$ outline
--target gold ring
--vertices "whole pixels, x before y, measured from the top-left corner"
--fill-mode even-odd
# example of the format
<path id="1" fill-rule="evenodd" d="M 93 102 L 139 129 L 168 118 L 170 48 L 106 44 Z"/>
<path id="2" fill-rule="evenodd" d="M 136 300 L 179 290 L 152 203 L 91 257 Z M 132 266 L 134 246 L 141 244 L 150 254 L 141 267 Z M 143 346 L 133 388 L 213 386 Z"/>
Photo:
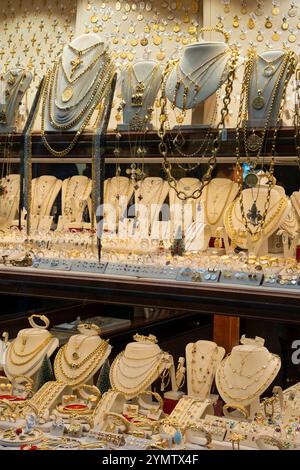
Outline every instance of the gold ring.
<path id="1" fill-rule="evenodd" d="M 34 314 L 28 318 L 29 323 L 32 328 L 45 329 L 46 329 L 49 327 L 50 323 L 49 319 L 44 315 Z M 45 324 L 43 326 L 39 325 L 35 322 L 35 318 L 37 318 Z"/>
<path id="2" fill-rule="evenodd" d="M 206 442 L 203 446 L 208 446 L 210 445 L 212 441 L 212 437 L 211 433 L 207 431 L 204 427 L 197 425 L 188 425 L 188 426 L 184 428 L 184 433 L 186 434 L 187 431 L 198 432 L 204 435 Z"/>
<path id="3" fill-rule="evenodd" d="M 265 435 L 261 435 L 256 439 L 256 443 L 260 450 L 272 450 L 267 446 L 277 447 L 279 451 L 283 449 L 283 445 L 281 441 L 278 439 L 271 436 Z"/>

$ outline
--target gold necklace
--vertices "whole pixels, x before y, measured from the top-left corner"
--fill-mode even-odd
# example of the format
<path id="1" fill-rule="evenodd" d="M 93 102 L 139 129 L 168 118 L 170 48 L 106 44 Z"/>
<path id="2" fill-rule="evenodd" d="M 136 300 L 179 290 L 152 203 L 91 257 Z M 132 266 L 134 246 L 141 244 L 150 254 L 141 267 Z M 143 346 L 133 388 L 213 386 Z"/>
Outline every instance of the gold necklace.
<path id="1" fill-rule="evenodd" d="M 16 351 L 15 348 L 15 344 L 16 343 L 12 342 L 10 348 L 8 348 L 8 356 L 11 363 L 16 366 L 22 366 L 27 364 L 32 361 L 33 357 L 47 347 L 50 342 L 52 341 L 53 337 L 51 336 L 45 339 L 39 346 L 29 353 L 25 354 L 21 354 Z M 13 354 L 18 357 L 25 357 L 27 358 L 23 361 L 17 361 L 13 359 L 12 354 Z"/>
<path id="2" fill-rule="evenodd" d="M 205 211 L 206 219 L 209 224 L 209 225 L 213 225 L 217 224 L 221 217 L 224 211 L 227 206 L 229 200 L 234 187 L 234 182 L 231 181 L 230 184 L 230 189 L 228 193 L 224 204 L 222 208 L 219 213 L 219 214 L 215 220 L 210 219 L 209 216 L 208 209 L 208 205 L 207 201 L 209 200 L 209 191 L 212 184 L 214 180 L 211 180 L 210 184 L 208 184 L 207 189 L 207 199 L 205 205 Z"/>
<path id="3" fill-rule="evenodd" d="M 174 64 L 173 62 L 169 63 L 164 72 L 161 96 L 160 101 L 161 106 L 160 119 L 160 128 L 158 132 L 160 140 L 159 149 L 160 153 L 163 158 L 163 169 L 166 174 L 169 186 L 174 189 L 179 199 L 185 201 L 188 199 L 198 199 L 202 194 L 204 187 L 208 184 L 211 179 L 212 173 L 217 163 L 217 158 L 216 158 L 220 145 L 220 141 L 221 137 L 220 128 L 224 127 L 226 118 L 228 114 L 236 68 L 239 54 L 237 48 L 234 47 L 231 52 L 231 56 L 229 60 L 229 69 L 228 76 L 225 87 L 225 96 L 223 100 L 223 107 L 221 111 L 221 118 L 216 127 L 216 136 L 213 141 L 212 146 L 212 154 L 208 162 L 208 168 L 206 172 L 202 177 L 200 187 L 195 190 L 192 194 L 187 194 L 183 191 L 178 190 L 177 182 L 172 173 L 172 166 L 168 159 L 168 153 L 169 149 L 166 140 L 166 129 L 165 125 L 167 120 L 167 100 L 165 91 L 166 79 L 170 72 Z"/>
<path id="4" fill-rule="evenodd" d="M 258 55 L 258 57 L 259 59 L 267 64 L 264 69 L 263 74 L 265 77 L 269 77 L 274 75 L 276 72 L 275 64 L 281 60 L 283 55 L 281 55 L 275 59 L 272 60 L 272 59 L 269 60 L 262 56 L 263 55 Z"/>
<path id="5" fill-rule="evenodd" d="M 102 44 L 104 43 L 101 42 L 93 44 L 93 45 L 81 50 L 79 50 L 73 46 L 69 44 L 68 46 L 71 51 L 77 56 L 75 59 L 70 61 L 71 68 L 70 79 L 72 78 L 78 67 L 80 67 L 83 62 L 82 60 L 82 56 L 89 52 L 89 51 L 94 49 L 100 45 L 104 45 Z"/>
<path id="6" fill-rule="evenodd" d="M 218 346 L 215 346 L 212 351 L 209 351 L 206 355 L 200 354 L 200 358 L 203 362 L 208 356 L 211 356 L 207 364 L 206 370 L 204 371 L 201 365 L 200 368 L 195 357 L 197 353 L 197 343 L 194 343 L 192 347 L 191 372 L 191 382 L 193 393 L 198 394 L 202 392 L 196 387 L 196 383 L 201 386 L 201 390 L 205 384 L 209 385 L 212 377 L 215 371 L 215 365 L 218 353 Z M 198 372 L 196 368 L 196 364 L 198 368 L 199 367 L 199 371 L 203 378 L 199 379 Z"/>
<path id="7" fill-rule="evenodd" d="M 68 367 L 69 366 L 72 370 L 74 369 L 78 369 L 82 366 L 89 361 L 94 358 L 94 356 L 99 354 L 99 352 L 103 352 L 103 349 L 106 349 L 108 344 L 105 340 L 102 340 L 99 345 L 80 362 L 70 362 L 67 357 L 66 353 L 68 348 L 68 344 L 64 345 L 61 349 L 62 353 L 62 355 Z M 76 359 L 76 357 L 73 357 L 73 353 L 72 355 L 73 359 Z"/>

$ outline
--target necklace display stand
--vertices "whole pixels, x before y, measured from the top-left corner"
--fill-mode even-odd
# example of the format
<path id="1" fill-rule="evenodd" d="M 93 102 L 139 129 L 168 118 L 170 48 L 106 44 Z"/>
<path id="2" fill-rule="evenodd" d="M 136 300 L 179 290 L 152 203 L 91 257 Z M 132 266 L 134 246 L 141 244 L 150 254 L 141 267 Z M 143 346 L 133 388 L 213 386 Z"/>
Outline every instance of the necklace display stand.
<path id="1" fill-rule="evenodd" d="M 250 81 L 248 115 L 248 126 L 263 127 L 265 126 L 266 118 L 272 104 L 272 114 L 268 123 L 270 127 L 275 126 L 281 102 L 285 79 L 291 77 L 287 77 L 287 69 L 284 73 L 278 90 L 277 96 L 272 97 L 274 87 L 280 73 L 281 66 L 285 56 L 285 52 L 282 50 L 274 50 L 261 53 L 257 57 Z"/>
<path id="2" fill-rule="evenodd" d="M 78 227 L 82 224 L 83 214 L 86 207 L 89 207 L 89 203 L 92 190 L 92 182 L 87 176 L 73 176 L 63 181 L 62 186 L 62 215 L 59 222 L 65 229 L 74 228 L 74 225 Z"/>
<path id="3" fill-rule="evenodd" d="M 169 190 L 168 183 L 159 177 L 147 177 L 138 183 L 138 187 L 135 192 L 135 203 L 136 219 L 141 220 L 148 221 L 148 225 L 151 227 L 154 222 L 159 220 L 159 216 L 161 211 L 162 206 L 167 197 Z"/>
<path id="4" fill-rule="evenodd" d="M 13 68 L 4 74 L 0 74 L 0 133 L 14 132 L 16 129 L 16 124 L 20 105 L 23 98 L 31 83 L 33 77 L 31 73 L 22 68 Z"/>
<path id="5" fill-rule="evenodd" d="M 231 240 L 235 242 L 240 248 L 248 249 L 249 253 L 253 253 L 257 255 L 265 255 L 268 251 L 268 238 L 277 231 L 289 213 L 290 208 L 288 199 L 285 196 L 281 197 L 278 191 L 272 189 L 270 195 L 270 204 L 265 223 L 263 229 L 254 237 L 246 230 L 243 223 L 239 201 L 238 199 L 230 204 L 225 211 L 224 218 L 224 222 L 227 234 Z M 255 216 L 259 219 L 264 210 L 267 193 L 268 191 L 266 187 L 260 186 L 253 189 L 246 189 L 242 191 L 242 194 L 246 215 L 253 216 L 252 211 L 254 201 L 255 201 L 257 210 Z M 255 232 L 255 225 L 249 222 L 251 229 Z"/>
<path id="6" fill-rule="evenodd" d="M 202 213 L 200 200 L 190 199 L 183 201 L 177 197 L 175 190 L 171 188 L 169 191 L 169 197 L 171 221 L 171 233 L 173 237 L 178 235 L 180 230 L 182 234 L 187 231 L 194 221 L 202 221 Z M 178 190 L 184 191 L 187 194 L 191 194 L 200 186 L 200 182 L 198 178 L 194 178 L 184 177 L 179 180 L 177 186 Z"/>
<path id="7" fill-rule="evenodd" d="M 105 188 L 106 198 L 107 202 L 104 211 L 105 215 L 104 220 L 107 225 L 115 232 L 118 225 L 119 220 L 124 218 L 127 214 L 127 210 L 129 202 L 132 197 L 134 191 L 134 187 L 131 181 L 128 177 L 124 176 L 116 176 L 107 181 L 106 190 Z"/>
<path id="8" fill-rule="evenodd" d="M 218 234 L 220 229 L 223 225 L 223 219 L 224 213 L 229 204 L 235 199 L 238 193 L 238 184 L 226 178 L 213 178 L 210 182 L 204 189 L 201 200 L 201 204 L 204 212 L 204 223 L 210 226 L 211 232 L 211 236 L 214 237 Z"/>
<path id="9" fill-rule="evenodd" d="M 187 379 L 187 394 L 191 397 L 196 397 L 203 401 L 209 398 L 216 371 L 218 366 L 225 354 L 225 349 L 217 346 L 217 344 L 210 341 L 200 340 L 195 343 L 189 343 L 186 347 L 186 357 Z"/>
<path id="10" fill-rule="evenodd" d="M 154 61 L 141 60 L 129 66 L 122 72 L 121 83 L 121 93 L 124 104 L 123 111 L 123 123 L 116 126 L 120 131 L 152 129 L 151 119 L 154 103 L 160 87 L 162 78 L 162 71 L 160 65 Z"/>
<path id="11" fill-rule="evenodd" d="M 175 96 L 175 106 L 181 109 L 190 109 L 194 108 L 216 92 L 227 79 L 228 71 L 226 65 L 228 58 L 226 51 L 228 51 L 228 47 L 225 42 L 207 42 L 203 41 L 189 45 L 185 49 L 177 67 L 174 68 L 167 80 L 166 87 L 166 96 L 172 104 Z M 184 87 L 188 88 L 188 92 L 185 106 L 184 102 Z M 197 81 L 197 69 L 201 74 L 201 67 L 204 74 Z M 176 83 L 181 83 L 177 93 L 176 91 Z M 178 74 L 180 78 L 178 81 Z"/>
<path id="12" fill-rule="evenodd" d="M 22 376 L 31 377 L 34 381 L 46 354 L 49 358 L 57 348 L 59 344 L 58 339 L 52 336 L 46 328 L 49 326 L 49 322 L 46 318 L 45 326 L 41 327 L 36 325 L 36 323 L 30 321 L 34 315 L 29 318 L 30 324 L 34 326 L 31 328 L 20 330 L 16 339 L 9 344 L 5 359 L 4 369 L 6 376 L 10 379 L 17 376 Z M 38 316 L 44 321 L 45 321 L 43 316 Z"/>
<path id="13" fill-rule="evenodd" d="M 92 384 L 94 375 L 98 372 L 110 354 L 111 350 L 111 346 L 99 336 L 99 328 L 93 328 L 93 325 L 83 324 L 78 327 L 80 334 L 71 336 L 68 342 L 57 353 L 54 364 L 54 370 L 56 379 L 67 384 L 74 389 L 83 384 Z"/>
<path id="14" fill-rule="evenodd" d="M 16 174 L 11 174 L 1 179 L 0 186 L 4 188 L 4 194 L 0 195 L 0 216 L 1 226 L 6 226 L 8 225 L 17 218 L 18 208 L 19 208 L 20 190 L 20 175 Z"/>
<path id="15" fill-rule="evenodd" d="M 231 354 L 226 357 L 220 364 L 217 369 L 216 376 L 216 385 L 219 393 L 226 404 L 224 411 L 227 417 L 238 418 L 241 412 L 244 419 L 247 418 L 253 419 L 255 414 L 259 409 L 260 397 L 271 384 L 279 372 L 281 365 L 280 357 L 269 352 L 264 346 L 264 341 L 261 337 L 253 339 L 242 337 L 241 342 L 242 344 L 233 348 Z M 234 413 L 229 413 L 228 408 L 234 409 Z"/>
<path id="16" fill-rule="evenodd" d="M 143 391 L 148 390 L 152 383 L 156 381 L 161 375 L 167 375 L 171 374 L 171 378 L 172 386 L 176 388 L 176 382 L 173 359 L 171 355 L 162 351 L 158 345 L 150 339 L 136 335 L 136 342 L 128 343 L 124 351 L 117 356 L 111 366 L 110 373 L 110 381 L 113 389 L 123 393 L 127 399 L 133 398 Z"/>

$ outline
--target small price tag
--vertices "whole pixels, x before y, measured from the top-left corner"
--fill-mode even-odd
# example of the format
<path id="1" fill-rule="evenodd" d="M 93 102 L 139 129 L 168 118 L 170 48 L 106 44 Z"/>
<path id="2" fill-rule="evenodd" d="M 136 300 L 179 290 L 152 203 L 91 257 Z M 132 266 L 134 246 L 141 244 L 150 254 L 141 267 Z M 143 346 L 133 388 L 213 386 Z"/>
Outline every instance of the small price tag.
<path id="1" fill-rule="evenodd" d="M 227 129 L 225 128 L 223 128 L 221 132 L 221 140 L 224 141 L 222 142 L 227 141 Z"/>

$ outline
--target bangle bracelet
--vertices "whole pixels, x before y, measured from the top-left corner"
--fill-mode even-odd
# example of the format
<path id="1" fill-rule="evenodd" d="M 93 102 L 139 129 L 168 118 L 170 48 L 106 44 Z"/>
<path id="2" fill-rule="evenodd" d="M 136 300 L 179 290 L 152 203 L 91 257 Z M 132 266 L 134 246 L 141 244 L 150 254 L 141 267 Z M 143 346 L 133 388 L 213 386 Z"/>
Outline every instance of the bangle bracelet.
<path id="1" fill-rule="evenodd" d="M 127 419 L 123 416 L 120 414 L 113 412 L 108 412 L 104 414 L 104 422 L 110 418 L 115 420 L 115 421 L 120 423 L 125 426 L 125 432 L 127 432 L 129 427 L 129 423 Z"/>
<path id="2" fill-rule="evenodd" d="M 282 450 L 283 449 L 283 445 L 281 441 L 278 439 L 271 436 L 265 435 L 261 435 L 257 437 L 256 442 L 257 445 L 259 449 L 264 450 L 273 450 L 269 448 L 272 447 L 277 447 L 278 450 Z"/>
<path id="3" fill-rule="evenodd" d="M 33 314 L 28 319 L 30 326 L 33 328 L 43 329 L 47 329 L 49 327 L 50 323 L 49 319 L 45 316 L 45 315 Z M 39 325 L 35 322 L 35 318 L 37 318 L 45 324 L 43 325 Z"/>
<path id="4" fill-rule="evenodd" d="M 147 409 L 151 408 L 151 404 L 148 403 L 144 401 L 141 397 L 145 395 L 146 396 L 153 396 L 157 401 L 159 405 L 159 409 L 163 410 L 163 400 L 161 396 L 156 392 L 148 391 L 143 391 L 138 394 L 138 401 L 140 406 L 146 409 Z"/>
<path id="5" fill-rule="evenodd" d="M 237 410 L 242 414 L 245 419 L 248 419 L 249 415 L 249 413 L 247 409 L 243 406 L 238 404 L 232 404 L 228 403 L 223 406 L 223 412 L 224 416 L 228 418 L 232 418 L 232 413 L 229 412 L 230 409 Z"/>
<path id="6" fill-rule="evenodd" d="M 91 403 L 95 404 L 101 399 L 101 395 L 100 391 L 97 387 L 93 385 L 83 384 L 84 385 L 80 385 L 77 389 L 79 396 L 85 400 L 89 401 Z M 91 393 L 85 393 L 87 392 L 85 391 L 89 392 Z"/>
<path id="7" fill-rule="evenodd" d="M 101 331 L 100 327 L 97 325 L 93 323 L 80 323 L 77 328 L 77 329 L 81 334 L 89 336 L 93 336 L 100 335 Z"/>
<path id="8" fill-rule="evenodd" d="M 195 432 L 203 434 L 206 440 L 207 441 L 203 444 L 199 444 L 203 446 L 208 446 L 211 444 L 212 440 L 212 436 L 204 427 L 196 425 L 188 425 L 188 426 L 184 428 L 185 436 L 187 432 L 192 431 L 190 432 Z"/>

